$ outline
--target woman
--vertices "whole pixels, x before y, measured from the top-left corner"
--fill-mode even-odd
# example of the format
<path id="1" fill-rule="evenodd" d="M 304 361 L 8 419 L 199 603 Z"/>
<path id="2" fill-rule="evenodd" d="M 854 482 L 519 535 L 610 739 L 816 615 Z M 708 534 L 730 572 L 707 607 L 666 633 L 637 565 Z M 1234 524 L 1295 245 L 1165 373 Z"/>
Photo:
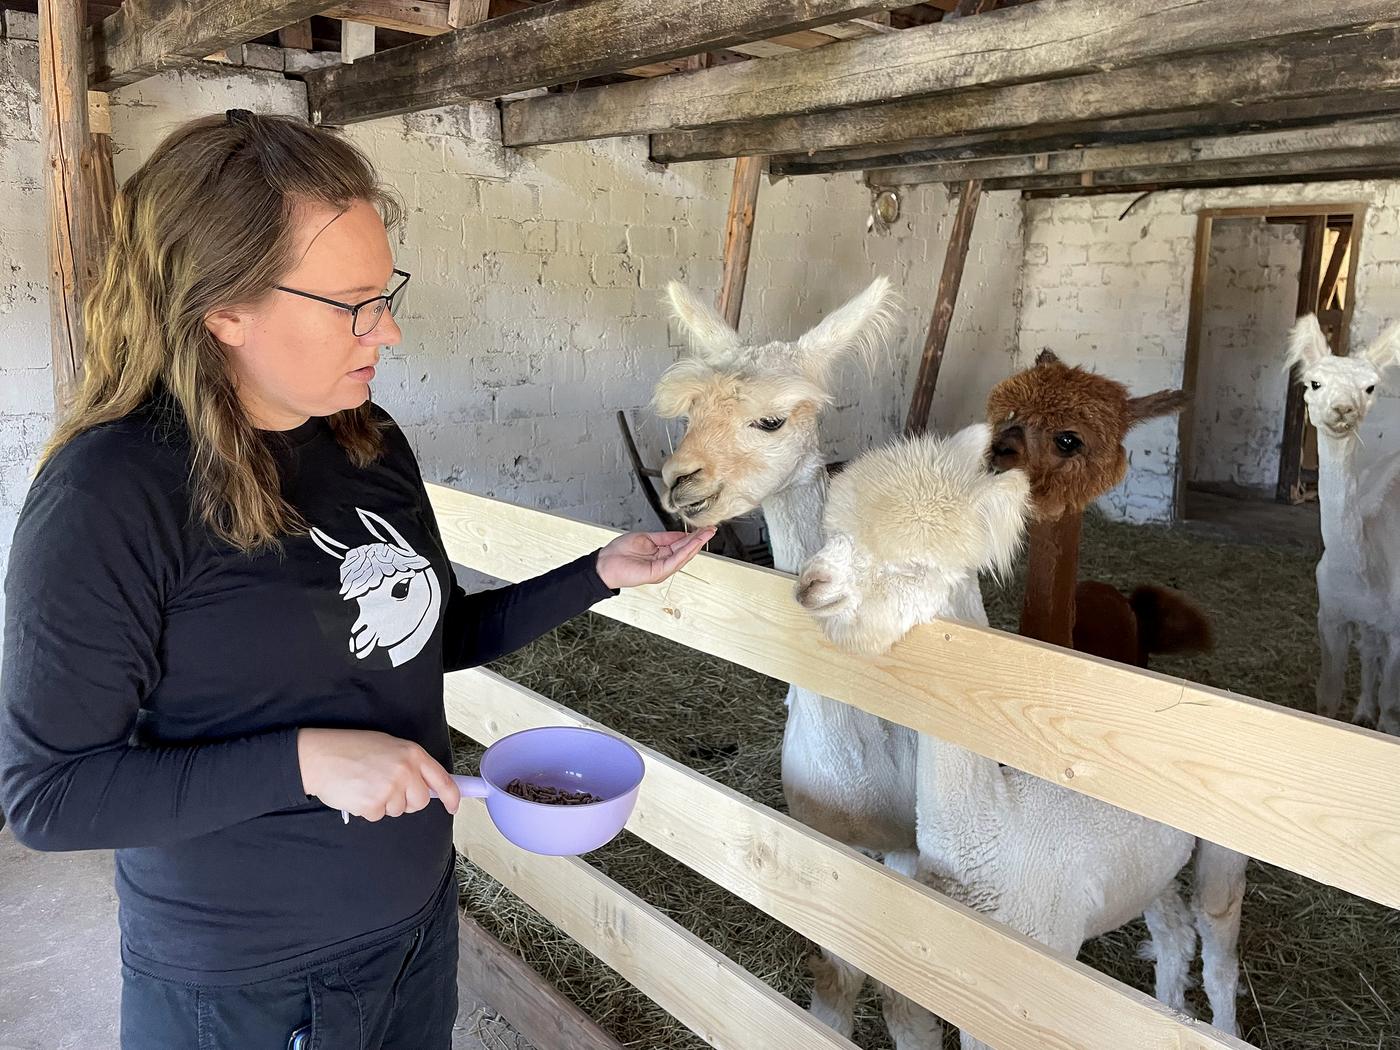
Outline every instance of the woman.
<path id="1" fill-rule="evenodd" d="M 472 596 L 456 586 L 412 451 L 400 430 L 369 398 L 379 347 L 400 341 L 393 310 L 409 275 L 394 269 L 385 227 L 398 213 L 363 156 L 339 137 L 297 121 L 232 112 L 177 129 L 126 184 L 116 203 L 114 245 L 87 312 L 88 347 L 83 390 L 45 455 L 21 516 L 9 565 L 0 734 L 0 800 L 20 841 L 40 850 L 116 848 L 123 963 L 122 1046 L 137 1048 L 448 1048 L 455 1009 L 456 893 L 449 825 L 458 805 L 442 699 L 443 672 L 483 663 L 516 649 L 622 587 L 663 580 L 692 557 L 710 534 L 631 534 L 533 581 Z"/>

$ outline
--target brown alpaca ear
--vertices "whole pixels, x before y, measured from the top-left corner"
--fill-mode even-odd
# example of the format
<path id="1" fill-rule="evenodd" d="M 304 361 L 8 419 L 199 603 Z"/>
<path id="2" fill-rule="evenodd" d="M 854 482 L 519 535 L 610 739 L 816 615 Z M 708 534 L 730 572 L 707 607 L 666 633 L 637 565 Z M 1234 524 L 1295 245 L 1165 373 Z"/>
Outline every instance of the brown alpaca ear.
<path id="1" fill-rule="evenodd" d="M 1035 366 L 1040 366 L 1050 364 L 1057 364 L 1061 362 L 1056 354 L 1051 350 L 1047 348 L 1040 351 L 1035 360 Z"/>
<path id="2" fill-rule="evenodd" d="M 1127 408 L 1131 426 L 1148 419 L 1170 414 L 1179 411 L 1189 403 L 1190 397 L 1184 390 L 1164 390 L 1128 400 Z"/>

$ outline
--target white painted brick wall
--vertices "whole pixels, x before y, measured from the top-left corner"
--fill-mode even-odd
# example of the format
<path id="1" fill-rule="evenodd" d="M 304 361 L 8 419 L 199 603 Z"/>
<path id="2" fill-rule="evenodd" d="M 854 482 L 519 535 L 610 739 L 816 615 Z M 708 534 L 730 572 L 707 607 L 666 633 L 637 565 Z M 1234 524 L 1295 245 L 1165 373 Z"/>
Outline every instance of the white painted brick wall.
<path id="1" fill-rule="evenodd" d="M 407 204 L 408 217 L 395 245 L 399 266 L 414 273 L 403 315 L 404 341 L 386 354 L 374 392 L 410 434 L 428 478 L 622 527 L 654 525 L 621 450 L 613 413 L 630 411 L 646 458 L 658 463 L 668 447 L 666 433 L 646 409 L 655 380 L 683 348 L 661 297 L 665 283 L 675 277 L 710 297 L 717 291 L 732 164 L 722 162 L 660 167 L 649 162 L 641 138 L 508 151 L 500 147 L 494 107 L 478 104 L 386 119 L 348 129 Z M 852 175 L 762 185 L 741 330 L 755 339 L 794 337 L 882 273 L 902 291 L 907 309 L 889 356 L 870 377 L 852 365 L 826 427 L 830 456 L 847 459 L 901 427 L 951 221 L 949 201 L 939 186 L 909 192 L 897 227 L 887 235 L 868 233 L 869 191 Z M 0 237 L 0 313 L 9 337 L 0 369 L 0 555 L 4 552 L 32 464 L 51 422 L 45 251 L 33 43 L 0 42 Z M 953 426 L 980 418 L 987 387 L 1010 368 L 1016 338 L 1022 244 L 1021 205 L 1015 194 L 996 194 L 983 203 L 933 415 L 936 426 Z M 117 179 L 128 177 L 166 133 L 186 119 L 236 106 L 266 113 L 305 114 L 303 87 L 274 73 L 222 67 L 166 74 L 115 92 L 111 103 Z"/>
<path id="2" fill-rule="evenodd" d="M 1113 196 L 1028 201 L 1025 216 L 1026 258 L 1022 275 L 1023 299 L 1019 343 L 1025 359 L 1044 346 L 1052 348 L 1069 361 L 1087 365 L 1143 391 L 1181 384 L 1197 213 L 1200 209 L 1309 203 L 1366 203 L 1368 211 L 1361 242 L 1356 308 L 1353 319 L 1352 346 L 1362 346 L 1400 313 L 1400 182 L 1346 181 L 1319 184 L 1160 192 L 1141 200 L 1124 219 L 1117 218 L 1134 198 Z M 1131 468 L 1126 482 L 1100 502 L 1107 514 L 1132 521 L 1171 520 L 1177 454 L 1175 421 L 1161 420 L 1137 428 L 1128 440 Z M 1367 456 L 1380 455 L 1400 447 L 1400 374 L 1392 373 L 1363 430 Z"/>
<path id="3" fill-rule="evenodd" d="M 1295 317 L 1302 249 L 1298 226 L 1268 223 L 1258 218 L 1219 219 L 1213 223 L 1192 434 L 1191 480 L 1269 490 L 1270 495 L 1276 483 L 1289 376 L 1279 365 L 1280 352 Z"/>

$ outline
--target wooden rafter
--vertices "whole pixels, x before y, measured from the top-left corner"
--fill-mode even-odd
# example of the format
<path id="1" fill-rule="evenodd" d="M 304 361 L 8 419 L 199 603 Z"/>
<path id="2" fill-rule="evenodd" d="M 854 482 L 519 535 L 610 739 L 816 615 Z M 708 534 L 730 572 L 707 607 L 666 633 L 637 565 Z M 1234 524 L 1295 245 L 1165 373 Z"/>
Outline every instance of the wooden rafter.
<path id="1" fill-rule="evenodd" d="M 505 107 L 503 141 L 512 146 L 645 133 L 763 119 L 1017 82 L 1047 80 L 1184 53 L 1238 49 L 1267 39 L 1344 31 L 1397 16 L 1396 0 L 1315 0 L 1307 5 L 1280 4 L 1273 0 L 1119 0 L 1110 6 L 1091 0 L 1045 0 L 1036 4 L 877 37 L 845 41 L 807 53 L 768 60 L 753 67 L 718 69 L 672 80 L 629 83 L 520 101 Z"/>
<path id="2" fill-rule="evenodd" d="M 759 5 L 740 0 L 695 5 L 685 0 L 557 0 L 553 3 L 496 18 L 438 37 L 417 41 L 349 68 L 331 69 L 307 76 L 311 110 L 320 123 L 347 124 L 377 117 L 582 80 L 636 66 L 716 49 L 777 32 L 794 30 L 892 6 L 891 0 L 773 0 Z M 707 70 L 692 76 L 708 76 L 720 70 Z"/>
<path id="3" fill-rule="evenodd" d="M 133 83 L 170 67 L 190 62 L 279 30 L 317 14 L 334 5 L 323 0 L 246 0 L 214 4 L 192 4 L 185 0 L 144 0 L 140 3 L 127 3 L 103 21 L 92 34 L 92 87 L 105 91 Z"/>
<path id="4" fill-rule="evenodd" d="M 730 326 L 737 329 L 742 308 L 758 196 L 764 164 L 763 158 L 743 157 L 736 160 L 725 234 L 722 278 L 717 308 Z"/>
<path id="5" fill-rule="evenodd" d="M 951 96 L 886 103 L 835 112 L 784 116 L 721 127 L 653 135 L 651 146 L 653 159 L 665 163 L 753 154 L 819 154 L 823 151 L 895 146 L 902 150 L 938 147 L 954 136 L 1062 125 L 1067 117 L 1084 122 L 1220 107 L 1266 104 L 1319 97 L 1363 97 L 1374 93 L 1400 90 L 1400 29 L 1380 29 L 1331 39 L 1271 43 L 1240 53 L 1213 53 L 1167 59 L 1138 66 L 1047 81 L 964 91 Z M 893 151 L 870 149 L 873 158 Z M 1011 11 L 983 17 L 1007 18 Z M 960 24 L 974 26 L 977 18 Z"/>
<path id="6" fill-rule="evenodd" d="M 1193 138 L 1152 143 L 1101 147 L 1050 153 L 869 171 L 867 179 L 871 185 L 913 184 L 931 182 L 956 182 L 967 179 L 1005 180 L 1071 177 L 1116 170 L 1183 168 L 1208 168 L 1220 162 L 1257 160 L 1264 167 L 1273 159 L 1296 154 L 1336 154 L 1400 147 L 1400 117 L 1259 133 Z"/>

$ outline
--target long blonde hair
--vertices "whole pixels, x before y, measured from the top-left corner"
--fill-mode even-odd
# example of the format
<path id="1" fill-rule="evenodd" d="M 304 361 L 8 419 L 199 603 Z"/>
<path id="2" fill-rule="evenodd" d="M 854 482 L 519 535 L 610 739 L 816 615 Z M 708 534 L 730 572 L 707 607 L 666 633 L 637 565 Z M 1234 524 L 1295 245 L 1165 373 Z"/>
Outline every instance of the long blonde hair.
<path id="1" fill-rule="evenodd" d="M 276 462 L 240 403 L 224 348 L 207 329 L 203 319 L 213 308 L 256 301 L 271 292 L 292 265 L 296 207 L 306 201 L 345 207 L 362 200 L 375 205 L 390 228 L 398 224 L 403 211 L 390 191 L 380 184 L 366 156 L 338 135 L 295 119 L 232 112 L 191 121 L 170 134 L 117 193 L 113 206 L 113 240 L 99 280 L 84 305 L 86 347 L 82 385 L 45 451 L 39 469 L 64 445 L 91 428 L 125 417 L 161 397 L 187 430 L 191 447 L 190 484 L 197 516 L 215 535 L 244 552 L 264 548 L 305 527 L 296 511 L 281 497 Z M 366 466 L 382 452 L 382 434 L 367 404 L 329 417 L 334 436 L 355 463 Z"/>

